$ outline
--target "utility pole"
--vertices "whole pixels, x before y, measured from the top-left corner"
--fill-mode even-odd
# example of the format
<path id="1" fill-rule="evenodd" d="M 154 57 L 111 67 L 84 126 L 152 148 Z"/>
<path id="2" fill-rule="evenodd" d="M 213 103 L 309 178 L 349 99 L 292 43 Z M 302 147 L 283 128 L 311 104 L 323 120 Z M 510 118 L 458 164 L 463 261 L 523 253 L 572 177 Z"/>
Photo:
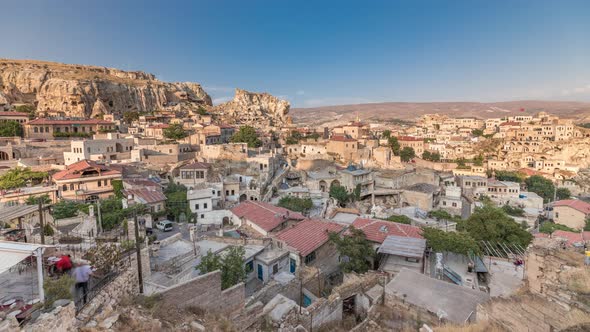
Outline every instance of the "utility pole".
<path id="1" fill-rule="evenodd" d="M 40 234 L 41 244 L 45 244 L 44 226 L 43 213 L 43 208 L 42 199 L 40 198 L 38 198 L 38 209 L 39 215 L 40 229 L 41 227 Z"/>
<path id="2" fill-rule="evenodd" d="M 143 281 L 142 272 L 141 251 L 139 237 L 139 228 L 137 214 L 137 206 L 135 206 L 134 210 L 134 214 L 135 236 L 136 251 L 137 261 L 138 277 L 139 289 L 139 293 L 143 295 Z"/>
<path id="3" fill-rule="evenodd" d="M 102 225 L 101 210 L 100 199 L 98 199 L 97 202 L 97 208 L 98 222 L 97 235 L 101 233 L 102 233 Z"/>

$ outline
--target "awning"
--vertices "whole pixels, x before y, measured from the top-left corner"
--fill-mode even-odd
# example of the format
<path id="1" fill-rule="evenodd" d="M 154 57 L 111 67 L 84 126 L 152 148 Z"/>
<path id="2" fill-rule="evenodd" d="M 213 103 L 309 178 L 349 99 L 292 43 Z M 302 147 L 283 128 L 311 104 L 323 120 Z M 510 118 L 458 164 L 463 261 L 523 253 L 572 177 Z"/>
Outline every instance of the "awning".
<path id="1" fill-rule="evenodd" d="M 4 272 L 16 265 L 21 261 L 30 256 L 34 254 L 37 249 L 43 247 L 52 247 L 48 245 L 33 244 L 17 242 L 7 241 L 0 241 L 0 273 Z"/>

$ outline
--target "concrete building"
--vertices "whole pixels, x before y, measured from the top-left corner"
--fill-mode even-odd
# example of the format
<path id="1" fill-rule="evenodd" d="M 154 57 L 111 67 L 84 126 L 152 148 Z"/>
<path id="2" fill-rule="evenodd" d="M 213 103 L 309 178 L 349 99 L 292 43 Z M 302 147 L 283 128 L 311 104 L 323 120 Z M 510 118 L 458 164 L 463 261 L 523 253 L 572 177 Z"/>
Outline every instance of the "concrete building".
<path id="1" fill-rule="evenodd" d="M 194 162 L 189 164 L 182 166 L 175 172 L 174 182 L 185 186 L 189 189 L 195 187 L 199 184 L 207 182 L 208 174 L 210 171 L 211 164 L 200 162 Z"/>
<path id="2" fill-rule="evenodd" d="M 361 195 L 368 195 L 373 191 L 374 187 L 374 175 L 372 171 L 368 169 L 360 169 L 353 165 L 349 165 L 346 169 L 339 171 L 341 185 L 345 187 L 349 192 L 353 192 L 359 185 L 361 190 Z"/>
<path id="3" fill-rule="evenodd" d="M 130 159 L 134 144 L 134 140 L 124 138 L 118 133 L 107 133 L 105 139 L 79 140 L 71 141 L 71 150 L 68 152 L 64 152 L 64 162 L 66 166 L 85 159 L 96 161 L 106 161 Z"/>
<path id="4" fill-rule="evenodd" d="M 398 136 L 398 141 L 400 145 L 400 150 L 406 147 L 412 148 L 415 152 L 416 157 L 417 156 L 421 156 L 423 154 L 424 150 L 424 142 L 423 138 L 414 137 L 408 136 Z"/>
<path id="5" fill-rule="evenodd" d="M 569 199 L 567 200 L 556 201 L 553 205 L 553 219 L 555 223 L 564 225 L 573 229 L 580 230 L 584 228 L 586 220 L 590 215 L 590 204 L 580 200 Z"/>
<path id="6" fill-rule="evenodd" d="M 296 224 L 298 222 L 305 219 L 305 217 L 299 213 L 291 211 L 287 209 L 258 201 L 244 201 L 230 210 L 233 214 L 232 223 L 241 226 L 243 225 L 251 228 L 263 236 L 267 236 L 272 232 L 277 232 L 286 228 L 290 225 Z"/>
<path id="7" fill-rule="evenodd" d="M 86 160 L 82 160 L 66 167 L 66 169 L 58 172 L 52 176 L 52 180 L 58 187 L 59 197 L 63 199 L 76 200 L 95 200 L 99 198 L 106 198 L 113 195 L 113 190 L 112 181 L 121 179 L 123 174 L 119 171 L 105 165 L 99 164 L 93 161 Z"/>
<path id="8" fill-rule="evenodd" d="M 29 121 L 29 117 L 28 113 L 22 112 L 4 111 L 0 111 L 0 122 L 14 121 L 17 122 L 21 124 L 25 124 Z"/>
<path id="9" fill-rule="evenodd" d="M 516 182 L 504 181 L 500 181 L 493 179 L 488 179 L 488 191 L 487 195 L 494 199 L 498 199 L 504 202 L 508 202 L 508 200 L 518 198 L 520 194 L 520 184 Z"/>
<path id="10" fill-rule="evenodd" d="M 94 119 L 47 118 L 46 118 L 39 118 L 24 124 L 25 138 L 42 139 L 52 139 L 55 137 L 90 137 L 94 133 L 109 131 L 112 131 L 116 129 L 115 123 L 109 121 Z"/>
<path id="11" fill-rule="evenodd" d="M 357 139 L 350 138 L 343 136 L 334 136 L 327 142 L 326 149 L 327 153 L 334 154 L 345 160 L 354 160 L 359 148 Z"/>
<path id="12" fill-rule="evenodd" d="M 402 268 L 409 269 L 419 273 L 422 273 L 424 269 L 424 255 L 426 248 L 426 240 L 424 239 L 401 236 L 388 235 L 377 251 L 379 255 L 378 259 L 379 263 L 379 270 L 394 275 L 400 272 Z"/>
<path id="13" fill-rule="evenodd" d="M 151 213 L 160 213 L 164 211 L 166 205 L 165 203 L 167 198 L 159 187 L 150 186 L 139 189 L 122 189 L 123 196 L 122 200 L 123 208 L 127 208 L 135 204 L 142 204 L 148 207 Z"/>

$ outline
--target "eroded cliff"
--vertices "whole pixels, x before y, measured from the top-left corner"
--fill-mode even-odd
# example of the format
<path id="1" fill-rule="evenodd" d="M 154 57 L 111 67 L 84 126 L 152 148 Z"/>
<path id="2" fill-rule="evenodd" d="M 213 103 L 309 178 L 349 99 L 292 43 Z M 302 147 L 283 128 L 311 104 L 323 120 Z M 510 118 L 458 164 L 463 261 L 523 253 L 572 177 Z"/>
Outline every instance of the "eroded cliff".
<path id="1" fill-rule="evenodd" d="M 250 125 L 257 128 L 263 128 L 278 127 L 288 123 L 292 120 L 288 116 L 290 105 L 288 101 L 279 98 L 266 93 L 258 93 L 250 92 L 240 89 L 236 89 L 234 98 L 230 101 L 216 106 L 213 110 L 214 113 L 218 113 L 226 123 L 231 123 L 243 125 Z"/>
<path id="2" fill-rule="evenodd" d="M 37 106 L 37 113 L 42 114 L 75 117 L 90 117 L 101 114 L 113 114 L 118 118 L 126 111 L 150 112 L 159 110 L 171 104 L 180 103 L 199 105 L 212 105 L 211 98 L 198 83 L 168 83 L 157 80 L 154 75 L 138 71 L 126 71 L 104 67 L 75 65 L 38 61 L 0 59 L 0 104 L 30 103 Z"/>

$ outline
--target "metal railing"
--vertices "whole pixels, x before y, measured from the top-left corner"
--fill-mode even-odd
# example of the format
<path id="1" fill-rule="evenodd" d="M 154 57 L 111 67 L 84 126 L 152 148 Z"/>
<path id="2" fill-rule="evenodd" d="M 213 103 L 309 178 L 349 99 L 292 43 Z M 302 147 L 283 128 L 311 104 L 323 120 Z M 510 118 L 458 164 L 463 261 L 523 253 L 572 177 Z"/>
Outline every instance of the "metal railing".
<path id="1" fill-rule="evenodd" d="M 86 305 L 92 301 L 103 289 L 119 275 L 119 272 L 113 271 L 106 275 L 102 278 L 93 282 L 92 281 L 96 279 L 89 280 L 89 285 L 88 290 L 86 294 L 86 301 L 84 301 L 84 295 L 82 289 L 75 289 L 75 300 L 76 314 L 82 311 Z"/>

